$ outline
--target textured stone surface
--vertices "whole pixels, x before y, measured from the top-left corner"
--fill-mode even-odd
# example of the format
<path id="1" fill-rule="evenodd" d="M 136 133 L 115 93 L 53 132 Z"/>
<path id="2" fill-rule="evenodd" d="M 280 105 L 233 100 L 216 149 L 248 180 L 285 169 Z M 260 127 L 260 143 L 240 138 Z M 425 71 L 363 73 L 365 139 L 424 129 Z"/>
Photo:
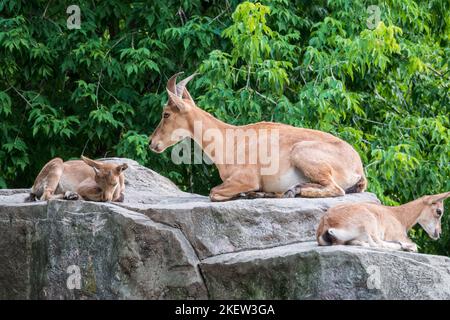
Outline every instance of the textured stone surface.
<path id="1" fill-rule="evenodd" d="M 201 269 L 206 281 L 211 298 L 216 299 L 450 299 L 450 259 L 446 257 L 399 252 L 376 250 L 350 246 L 319 247 L 312 242 L 260 250 L 256 250 L 227 254 L 206 259 L 202 261 Z"/>
<path id="2" fill-rule="evenodd" d="M 103 299 L 122 298 L 152 299 L 169 298 L 207 298 L 206 291 L 198 269 L 198 260 L 192 248 L 180 231 L 154 222 L 144 215 L 121 208 L 113 205 L 79 201 L 61 201 L 34 204 L 0 205 L 0 298 L 19 298 L 74 299 L 99 298 Z M 70 266 L 78 266 L 81 276 L 81 290 L 69 290 L 66 283 L 71 273 L 67 272 Z"/>
<path id="3" fill-rule="evenodd" d="M 37 299 L 176 299 L 231 298 L 318 299 L 403 299 L 450 298 L 450 259 L 443 257 L 397 252 L 387 252 L 351 247 L 319 247 L 313 242 L 316 227 L 320 218 L 330 206 L 345 202 L 378 201 L 373 194 L 365 193 L 326 199 L 271 199 L 239 200 L 221 203 L 211 203 L 207 197 L 182 192 L 169 180 L 131 160 L 110 158 L 103 161 L 127 162 L 125 203 L 101 203 L 59 200 L 46 202 L 23 203 L 30 189 L 0 190 L 0 299 L 32 298 Z M 80 270 L 81 289 L 69 289 L 66 282 L 74 275 L 67 271 L 74 266 Z M 372 278 L 379 273 L 380 281 Z"/>
<path id="4" fill-rule="evenodd" d="M 185 198 L 174 199 L 169 203 L 161 203 L 150 205 L 127 203 L 122 204 L 127 208 L 144 213 L 153 220 L 181 229 L 195 248 L 200 258 L 204 258 L 220 254 L 244 250 L 277 246 L 296 242 L 311 241 L 315 240 L 315 230 L 320 218 L 330 206 L 345 202 L 379 202 L 373 194 L 365 193 L 359 193 L 337 198 L 311 199 L 302 198 L 288 199 L 269 199 L 239 200 L 215 203 L 193 200 L 186 203 Z"/>
<path id="5" fill-rule="evenodd" d="M 128 159 L 114 158 L 106 158 L 104 159 L 99 159 L 107 162 L 126 163 L 128 164 L 128 168 L 124 173 L 126 178 L 125 182 L 126 186 L 125 193 L 125 203 L 144 204 L 161 203 L 167 203 L 171 198 L 191 200 L 194 198 L 202 199 L 207 202 L 209 198 L 201 196 L 183 192 L 170 180 L 149 169 L 139 165 L 136 161 Z"/>

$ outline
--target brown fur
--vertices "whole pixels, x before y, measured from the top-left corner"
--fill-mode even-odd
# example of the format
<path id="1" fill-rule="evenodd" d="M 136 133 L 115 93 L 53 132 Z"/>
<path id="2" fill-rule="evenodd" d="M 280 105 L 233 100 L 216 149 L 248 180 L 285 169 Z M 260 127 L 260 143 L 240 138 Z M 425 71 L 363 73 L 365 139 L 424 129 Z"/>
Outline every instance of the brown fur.
<path id="1" fill-rule="evenodd" d="M 331 208 L 321 219 L 316 234 L 316 239 L 320 245 L 348 244 L 391 249 L 398 250 L 417 251 L 417 246 L 408 238 L 407 232 L 418 222 L 433 239 L 439 238 L 441 231 L 441 220 L 444 210 L 443 201 L 450 196 L 450 192 L 441 194 L 425 196 L 413 201 L 397 207 L 392 207 L 371 203 L 344 204 Z"/>
<path id="2" fill-rule="evenodd" d="M 298 195 L 302 197 L 332 197 L 345 195 L 345 190 L 352 192 L 363 192 L 367 185 L 360 156 L 348 143 L 328 133 L 315 130 L 294 127 L 279 123 L 263 122 L 241 126 L 234 126 L 224 123 L 196 106 L 185 86 L 175 88 L 177 74 L 168 81 L 167 90 L 170 100 L 163 110 L 163 116 L 158 126 L 150 137 L 150 148 L 158 154 L 186 137 L 193 138 L 213 160 L 215 155 L 207 152 L 209 143 L 194 136 L 194 121 L 201 121 L 203 130 L 202 134 L 208 129 L 218 129 L 224 137 L 226 130 L 242 130 L 246 132 L 256 131 L 260 140 L 259 131 L 264 128 L 269 132 L 276 129 L 279 133 L 279 169 L 276 173 L 268 175 L 261 175 L 261 169 L 268 164 L 263 164 L 258 155 L 256 164 L 252 164 L 248 161 L 244 164 L 216 164 L 223 183 L 210 191 L 210 198 L 214 201 L 222 201 L 235 198 L 240 195 L 247 195 L 251 197 L 262 195 L 292 197 Z M 184 134 L 172 138 L 172 133 L 177 129 L 184 129 Z M 251 147 L 245 139 L 245 159 L 249 159 L 248 153 Z M 233 150 L 238 150 L 239 146 L 236 138 L 232 146 Z M 179 96 L 174 92 L 183 92 Z"/>
<path id="3" fill-rule="evenodd" d="M 82 160 L 75 160 L 63 162 L 62 158 L 55 158 L 48 162 L 42 169 L 35 180 L 30 195 L 29 200 L 37 200 L 66 199 L 75 200 L 80 198 L 92 201 L 123 201 L 123 195 L 125 188 L 123 171 L 128 167 L 125 163 L 120 165 L 92 160 L 86 157 L 82 157 Z"/>

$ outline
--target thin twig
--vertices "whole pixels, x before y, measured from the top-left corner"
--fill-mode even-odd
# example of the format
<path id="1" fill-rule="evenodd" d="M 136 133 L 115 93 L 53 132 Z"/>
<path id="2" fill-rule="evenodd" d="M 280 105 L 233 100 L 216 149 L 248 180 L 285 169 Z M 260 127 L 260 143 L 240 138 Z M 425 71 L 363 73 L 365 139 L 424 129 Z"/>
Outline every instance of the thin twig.
<path id="1" fill-rule="evenodd" d="M 105 66 L 104 68 L 103 66 L 99 73 L 99 76 L 96 91 L 96 100 L 97 98 L 96 105 L 98 110 L 99 106 L 99 96 L 98 98 L 99 87 L 101 86 L 102 88 L 106 92 L 116 100 L 116 102 L 119 102 L 119 100 L 115 97 L 101 85 L 101 84 L 101 80 Z M 110 47 L 105 54 L 105 59 L 108 57 L 112 49 L 114 48 L 127 37 L 127 36 L 132 35 L 137 32 L 133 32 L 123 36 Z"/>
<path id="2" fill-rule="evenodd" d="M 90 138 L 88 138 L 86 142 L 82 151 L 81 156 L 85 155 L 84 154 L 85 148 L 86 150 L 87 145 L 90 140 Z"/>
<path id="3" fill-rule="evenodd" d="M 64 33 L 63 32 L 61 28 L 56 22 L 51 19 L 47 17 L 43 17 L 43 19 L 47 20 L 54 24 L 56 26 L 60 33 Z"/>
<path id="4" fill-rule="evenodd" d="M 50 4 L 52 0 L 49 0 L 47 4 L 43 13 L 42 18 L 45 18 L 46 12 L 47 14 L 47 8 L 48 10 L 49 4 Z"/>
<path id="5" fill-rule="evenodd" d="M 300 69 L 299 73 L 305 85 L 307 84 L 306 80 L 305 79 L 301 70 Z"/>
<path id="6" fill-rule="evenodd" d="M 99 88 L 101 84 L 101 80 L 103 73 L 103 68 L 102 68 L 99 74 L 99 75 L 96 91 L 96 105 L 98 110 L 99 106 L 99 98 L 98 96 Z"/>
<path id="7" fill-rule="evenodd" d="M 426 67 L 432 71 L 437 75 L 440 77 L 442 77 L 445 75 L 441 73 L 429 65 L 427 63 Z"/>
<path id="8" fill-rule="evenodd" d="M 105 55 L 105 58 L 109 55 L 110 51 L 115 47 L 129 35 L 131 34 L 127 34 L 123 36 L 111 46 L 112 47 L 108 49 Z M 134 31 L 133 33 L 135 33 Z"/>
<path id="9" fill-rule="evenodd" d="M 376 88 L 375 88 L 374 92 L 376 96 L 384 102 L 386 102 L 385 98 L 381 96 L 378 92 Z"/>
<path id="10" fill-rule="evenodd" d="M 247 77 L 246 89 L 248 89 L 250 85 L 251 66 L 249 65 L 248 64 Z"/>
<path id="11" fill-rule="evenodd" d="M 14 140 L 14 144 L 16 144 L 18 137 L 21 131 L 22 126 L 25 118 L 26 114 L 25 112 L 29 105 L 30 107 L 32 106 L 28 99 L 18 91 L 15 87 L 11 85 L 11 86 L 16 93 L 27 103 L 27 105 L 22 116 L 21 123 L 20 121 L 19 129 L 16 136 Z"/>
<path id="12" fill-rule="evenodd" d="M 258 91 L 251 88 L 247 88 L 252 91 L 259 96 L 268 101 L 276 105 L 278 105 L 278 103 L 269 97 L 259 92 Z"/>
<path id="13" fill-rule="evenodd" d="M 28 101 L 25 96 L 20 93 L 14 86 L 11 86 L 18 95 L 31 107 L 32 106 L 30 102 L 29 103 L 29 99 Z"/>
<path id="14" fill-rule="evenodd" d="M 330 67 L 330 69 L 331 75 L 334 80 L 336 80 L 335 76 L 334 78 L 333 69 L 332 71 L 333 67 Z"/>
<path id="15" fill-rule="evenodd" d="M 219 19 L 222 15 L 226 13 L 226 10 L 223 11 L 218 15 L 211 20 L 208 24 L 208 25 L 212 24 L 215 20 Z"/>
<path id="16" fill-rule="evenodd" d="M 100 82 L 100 87 L 110 96 L 118 103 L 121 101 L 117 98 L 107 90 L 105 89 L 101 83 Z"/>
<path id="17" fill-rule="evenodd" d="M 181 24 L 183 25 L 187 22 L 187 18 L 184 12 L 180 6 L 178 11 L 177 14 L 178 15 L 180 16 Z"/>
<path id="18" fill-rule="evenodd" d="M 367 119 L 362 118 L 356 115 L 353 117 L 363 121 L 375 124 L 385 127 L 389 126 L 388 125 L 384 123 L 378 121 Z M 397 128 L 405 130 L 416 130 L 419 128 L 427 126 L 425 125 L 419 125 L 421 126 L 413 127 L 414 128 L 400 126 L 396 126 Z"/>

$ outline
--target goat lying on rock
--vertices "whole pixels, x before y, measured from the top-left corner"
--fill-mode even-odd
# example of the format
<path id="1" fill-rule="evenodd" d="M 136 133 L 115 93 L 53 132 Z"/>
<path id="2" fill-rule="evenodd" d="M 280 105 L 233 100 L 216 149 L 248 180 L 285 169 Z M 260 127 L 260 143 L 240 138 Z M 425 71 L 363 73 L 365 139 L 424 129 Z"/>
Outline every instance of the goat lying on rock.
<path id="1" fill-rule="evenodd" d="M 343 244 L 356 245 L 417 252 L 417 246 L 408 237 L 407 232 L 418 222 L 433 240 L 440 238 L 441 228 L 441 220 L 444 210 L 443 201 L 450 196 L 450 192 L 440 194 L 424 196 L 418 199 L 400 206 L 392 207 L 369 203 L 345 204 L 331 208 L 321 219 L 316 234 L 317 241 L 321 246 Z"/>
<path id="2" fill-rule="evenodd" d="M 126 163 L 120 164 L 107 163 L 93 160 L 83 156 L 81 160 L 75 160 L 63 162 L 62 158 L 55 158 L 48 162 L 42 169 L 38 175 L 31 190 L 30 196 L 27 201 L 59 199 L 76 200 L 81 198 L 85 200 L 96 201 L 113 201 L 122 202 L 124 198 L 124 192 L 125 188 L 123 171 L 129 167 Z"/>

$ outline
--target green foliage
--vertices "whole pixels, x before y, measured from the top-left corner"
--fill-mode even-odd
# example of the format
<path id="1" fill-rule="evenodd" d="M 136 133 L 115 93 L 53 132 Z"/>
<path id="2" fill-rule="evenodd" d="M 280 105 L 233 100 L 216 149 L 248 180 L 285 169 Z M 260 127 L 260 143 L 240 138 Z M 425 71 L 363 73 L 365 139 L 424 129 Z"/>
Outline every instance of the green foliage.
<path id="1" fill-rule="evenodd" d="M 275 121 L 332 132 L 355 146 L 364 161 L 369 181 L 369 190 L 376 193 L 384 203 L 393 205 L 406 202 L 423 195 L 450 190 L 450 100 L 450 75 L 448 62 L 450 57 L 450 2 L 446 0 L 326 1 L 276 0 L 246 1 L 159 1 L 78 1 L 81 11 L 81 29 L 68 30 L 66 25 L 68 1 L 32 0 L 0 0 L 0 187 L 28 187 L 43 164 L 56 155 L 66 159 L 79 157 L 82 152 L 92 157 L 115 156 L 130 157 L 171 178 L 185 190 L 206 193 L 221 181 L 212 165 L 175 165 L 170 160 L 170 150 L 158 156 L 147 148 L 147 137 L 159 123 L 162 107 L 166 101 L 165 86 L 167 78 L 179 71 L 202 73 L 189 87 L 198 105 L 223 120 L 236 125 L 264 120 Z M 450 218 L 445 214 L 443 221 L 443 238 L 433 243 L 419 227 L 411 233 L 424 252 L 450 255 Z M 375 29 L 368 29 L 368 6 L 374 4 L 380 7 L 381 21 Z"/>

